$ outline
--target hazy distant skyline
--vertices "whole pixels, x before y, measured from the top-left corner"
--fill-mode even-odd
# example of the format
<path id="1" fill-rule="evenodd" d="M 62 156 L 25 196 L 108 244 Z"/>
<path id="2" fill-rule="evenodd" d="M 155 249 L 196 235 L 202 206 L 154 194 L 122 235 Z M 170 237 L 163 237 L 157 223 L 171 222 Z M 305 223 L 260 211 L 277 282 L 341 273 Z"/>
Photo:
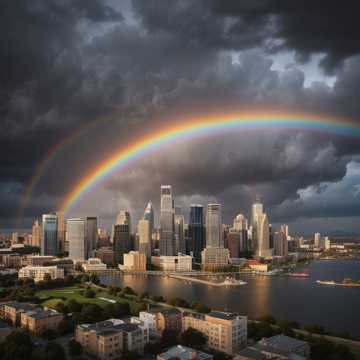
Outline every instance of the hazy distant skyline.
<path id="1" fill-rule="evenodd" d="M 3 1 L 0 5 L 1 44 L 0 49 L 0 228 L 12 228 L 23 192 L 40 162 L 53 146 L 85 125 L 101 118 L 105 118 L 83 132 L 47 165 L 19 227 L 29 228 L 35 218 L 58 207 L 64 196 L 89 169 L 115 149 L 129 142 L 139 133 L 155 123 L 167 124 L 179 116 L 233 109 L 270 107 L 276 109 L 321 114 L 359 121 L 360 109 L 358 90 L 360 86 L 360 25 L 355 18 L 359 4 L 352 0 L 343 8 L 335 1 L 294 2 L 262 0 L 229 1 L 175 0 L 169 4 L 163 1 L 69 0 L 34 0 L 29 2 Z M 230 223 L 240 211 L 247 216 L 256 193 L 261 195 L 271 224 L 289 223 L 291 231 L 302 232 L 343 230 L 360 233 L 360 144 L 358 140 L 302 131 L 290 131 L 273 129 L 221 135 L 169 146 L 163 151 L 150 154 L 102 182 L 73 209 L 70 215 L 97 216 L 106 228 L 115 221 L 116 215 L 123 208 L 128 208 L 135 220 L 139 218 L 149 200 L 153 200 L 155 211 L 159 214 L 160 184 L 172 184 L 176 202 L 188 217 L 190 203 L 222 203 L 224 222 Z"/>

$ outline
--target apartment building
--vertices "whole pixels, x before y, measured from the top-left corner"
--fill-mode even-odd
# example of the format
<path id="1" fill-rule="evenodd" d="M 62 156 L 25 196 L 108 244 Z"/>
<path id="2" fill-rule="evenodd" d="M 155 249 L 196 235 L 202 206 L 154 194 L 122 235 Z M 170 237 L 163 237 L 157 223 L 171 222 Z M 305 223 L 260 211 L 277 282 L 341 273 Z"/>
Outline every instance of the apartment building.
<path id="1" fill-rule="evenodd" d="M 107 269 L 107 265 L 100 260 L 102 259 L 96 258 L 89 258 L 87 261 L 82 264 L 82 268 L 85 272 L 100 271 L 105 270 Z"/>
<path id="2" fill-rule="evenodd" d="M 146 263 L 147 259 L 145 253 L 142 253 L 138 251 L 130 251 L 130 252 L 123 255 L 123 265 L 119 264 L 119 269 L 125 271 L 146 271 Z"/>
<path id="3" fill-rule="evenodd" d="M 28 330 L 31 334 L 36 335 L 40 335 L 46 331 L 46 330 L 50 330 L 57 331 L 59 323 L 63 320 L 64 316 L 60 313 L 54 310 L 46 310 L 39 308 L 35 308 L 32 310 L 20 313 L 20 326 L 23 328 Z"/>
<path id="4" fill-rule="evenodd" d="M 45 276 L 45 275 L 49 274 L 52 280 L 53 279 L 64 278 L 64 269 L 57 266 L 25 266 L 19 270 L 18 277 L 20 279 L 30 278 L 37 282 L 44 280 Z"/>
<path id="5" fill-rule="evenodd" d="M 2 319 L 14 326 L 20 326 L 21 320 L 21 313 L 29 311 L 32 311 L 35 307 L 35 306 L 27 303 L 11 302 L 7 303 L 5 303 L 0 306 L 0 315 L 1 319 Z"/>
<path id="6" fill-rule="evenodd" d="M 177 333 L 180 333 L 182 329 L 182 313 L 178 310 L 174 308 L 158 308 L 160 309 L 155 309 L 149 312 L 144 311 L 139 313 L 139 318 L 145 322 L 149 322 L 153 325 L 150 326 L 151 330 L 155 328 L 155 333 L 157 336 L 161 336 L 164 330 L 168 330 L 173 331 Z"/>
<path id="7" fill-rule="evenodd" d="M 232 313 L 212 311 L 208 314 L 188 313 L 184 313 L 182 324 L 184 331 L 191 327 L 199 331 L 205 335 L 207 339 L 207 345 L 211 348 L 231 355 L 246 345 L 247 341 L 247 317 Z"/>

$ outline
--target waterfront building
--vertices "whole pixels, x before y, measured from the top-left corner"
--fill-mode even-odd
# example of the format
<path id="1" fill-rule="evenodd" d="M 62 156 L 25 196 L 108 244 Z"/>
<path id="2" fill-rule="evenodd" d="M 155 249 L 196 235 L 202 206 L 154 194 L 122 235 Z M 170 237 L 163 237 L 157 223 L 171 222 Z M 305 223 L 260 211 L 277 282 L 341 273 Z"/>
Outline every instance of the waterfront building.
<path id="1" fill-rule="evenodd" d="M 65 243 L 66 237 L 66 233 L 65 220 L 64 211 L 60 210 L 61 211 L 56 212 L 57 218 L 57 233 L 58 249 L 59 253 L 62 253 L 66 251 Z"/>
<path id="2" fill-rule="evenodd" d="M 138 227 L 138 237 L 139 241 L 138 246 L 139 252 L 145 254 L 146 258 L 150 260 L 151 259 L 152 251 L 152 240 L 151 221 L 148 219 L 143 218 L 139 220 Z"/>
<path id="3" fill-rule="evenodd" d="M 240 233 L 238 232 L 232 231 L 227 234 L 227 247 L 229 250 L 229 254 L 230 258 L 238 258 L 240 253 Z"/>
<path id="4" fill-rule="evenodd" d="M 97 241 L 98 237 L 97 232 L 97 217 L 87 217 L 86 220 L 86 237 L 87 251 L 86 258 L 90 258 L 89 257 L 94 255 L 94 251 L 96 250 L 97 246 Z"/>
<path id="5" fill-rule="evenodd" d="M 59 324 L 64 318 L 63 314 L 51 309 L 34 308 L 34 309 L 24 312 L 20 313 L 20 324 L 21 328 L 25 329 L 35 336 L 39 336 L 50 330 L 56 332 L 57 332 Z"/>
<path id="6" fill-rule="evenodd" d="M 188 255 L 179 254 L 176 256 L 152 256 L 151 259 L 152 264 L 158 268 L 162 271 L 181 272 L 187 272 L 192 271 L 192 257 Z"/>
<path id="7" fill-rule="evenodd" d="M 26 264 L 30 266 L 42 266 L 48 263 L 57 258 L 54 256 L 46 256 L 34 255 L 30 255 L 26 257 Z"/>
<path id="8" fill-rule="evenodd" d="M 282 232 L 281 230 L 274 233 L 274 255 L 276 256 L 280 256 L 284 257 L 288 256 L 288 241 L 286 235 L 283 231 Z"/>
<path id="9" fill-rule="evenodd" d="M 95 257 L 98 258 L 104 263 L 108 266 L 112 267 L 115 265 L 114 256 L 114 252 L 112 247 L 101 247 L 95 250 Z"/>
<path id="10" fill-rule="evenodd" d="M 56 256 L 58 253 L 57 229 L 57 216 L 54 214 L 44 214 L 42 217 L 42 225 L 41 248 L 41 255 L 52 255 Z"/>
<path id="11" fill-rule="evenodd" d="M 98 258 L 89 258 L 86 262 L 82 264 L 82 269 L 86 272 L 99 271 L 106 270 L 107 268 L 106 264 L 105 264 Z"/>
<path id="12" fill-rule="evenodd" d="M 203 218 L 203 206 L 198 204 L 192 204 L 190 208 L 190 212 L 188 230 L 188 237 L 189 245 L 187 253 L 193 256 L 197 262 L 201 261 L 201 253 L 205 247 L 205 232 Z"/>
<path id="13" fill-rule="evenodd" d="M 172 187 L 169 185 L 161 185 L 161 202 L 160 225 L 160 255 L 165 256 L 175 256 L 175 245 L 174 222 L 174 202 L 172 192 Z"/>
<path id="14" fill-rule="evenodd" d="M 270 246 L 270 239 L 269 224 L 267 215 L 263 211 L 263 204 L 258 200 L 252 205 L 252 227 L 253 233 L 252 235 L 253 249 L 256 257 L 270 257 L 272 254 Z"/>
<path id="15" fill-rule="evenodd" d="M 130 214 L 127 210 L 122 210 L 118 215 L 116 224 L 113 228 L 113 236 L 112 240 L 114 253 L 114 259 L 116 264 L 120 264 L 123 263 L 123 255 L 128 252 L 132 249 L 131 242 L 131 221 Z"/>
<path id="16" fill-rule="evenodd" d="M 257 272 L 268 272 L 269 270 L 269 264 L 265 263 L 260 263 L 259 261 L 255 260 L 248 260 L 248 267 L 253 270 Z"/>
<path id="17" fill-rule="evenodd" d="M 207 314 L 191 313 L 184 313 L 182 325 L 185 332 L 188 328 L 192 328 L 201 332 L 207 339 L 207 346 L 215 350 L 227 353 L 227 354 L 232 355 L 247 344 L 247 316 L 241 316 L 235 313 L 213 311 Z"/>
<path id="18" fill-rule="evenodd" d="M 221 204 L 207 204 L 206 223 L 206 248 L 220 248 L 224 246 L 223 238 L 222 223 Z"/>
<path id="19" fill-rule="evenodd" d="M 41 234 L 42 230 L 41 225 L 38 220 L 36 220 L 33 225 L 32 228 L 32 239 L 31 244 L 32 246 L 41 247 Z"/>
<path id="20" fill-rule="evenodd" d="M 137 251 L 130 251 L 130 252 L 123 255 L 124 261 L 123 265 L 119 265 L 119 269 L 121 270 L 128 271 L 146 271 L 146 261 L 147 259 L 145 254 L 141 252 Z"/>
<path id="21" fill-rule="evenodd" d="M 317 233 L 314 234 L 314 246 L 317 250 L 318 249 L 321 247 L 321 234 L 317 232 Z"/>
<path id="22" fill-rule="evenodd" d="M 229 249 L 223 248 L 217 247 L 219 248 L 211 247 L 206 247 L 202 252 L 201 254 L 202 260 L 201 259 L 202 265 L 202 269 L 205 271 L 212 271 L 214 270 L 223 268 L 227 266 L 229 262 L 230 254 Z"/>
<path id="23" fill-rule="evenodd" d="M 329 238 L 327 237 L 325 237 L 324 240 L 324 249 L 327 251 L 331 249 L 331 242 Z"/>
<path id="24" fill-rule="evenodd" d="M 86 223 L 84 219 L 79 218 L 67 219 L 67 237 L 69 244 L 69 256 L 74 262 L 78 261 L 80 262 L 86 260 L 88 256 L 88 245 L 86 235 Z"/>
<path id="25" fill-rule="evenodd" d="M 18 273 L 18 277 L 19 279 L 23 279 L 27 278 L 32 279 L 36 282 L 42 281 L 44 280 L 46 275 L 50 275 L 51 279 L 53 280 L 58 278 L 63 279 L 64 277 L 64 269 L 57 266 L 26 266 L 22 268 L 21 268 Z"/>
<path id="26" fill-rule="evenodd" d="M 156 360 L 170 360 L 174 359 L 185 360 L 211 360 L 213 359 L 213 355 L 181 345 L 176 345 L 166 350 L 165 352 L 158 354 Z"/>

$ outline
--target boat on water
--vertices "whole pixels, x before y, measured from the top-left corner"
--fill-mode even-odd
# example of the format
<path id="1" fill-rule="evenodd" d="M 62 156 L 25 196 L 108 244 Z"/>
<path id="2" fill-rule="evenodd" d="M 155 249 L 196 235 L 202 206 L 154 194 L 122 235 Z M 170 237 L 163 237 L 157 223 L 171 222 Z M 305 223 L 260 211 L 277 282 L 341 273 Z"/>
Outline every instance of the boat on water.
<path id="1" fill-rule="evenodd" d="M 340 282 L 336 282 L 332 280 L 328 281 L 317 280 L 316 283 L 323 285 L 337 286 L 344 287 L 360 287 L 360 281 L 355 281 L 347 278 Z"/>
<path id="2" fill-rule="evenodd" d="M 287 273 L 286 276 L 292 277 L 303 278 L 308 278 L 310 277 L 309 273 L 305 273 L 289 272 L 291 273 Z"/>
<path id="3" fill-rule="evenodd" d="M 227 276 L 223 282 L 221 283 L 222 285 L 233 286 L 237 286 L 246 285 L 247 283 L 247 282 L 240 280 L 238 280 L 234 278 Z"/>
<path id="4" fill-rule="evenodd" d="M 336 284 L 336 282 L 331 280 L 332 281 L 327 281 L 317 280 L 316 283 L 323 285 L 331 285 L 335 286 Z"/>

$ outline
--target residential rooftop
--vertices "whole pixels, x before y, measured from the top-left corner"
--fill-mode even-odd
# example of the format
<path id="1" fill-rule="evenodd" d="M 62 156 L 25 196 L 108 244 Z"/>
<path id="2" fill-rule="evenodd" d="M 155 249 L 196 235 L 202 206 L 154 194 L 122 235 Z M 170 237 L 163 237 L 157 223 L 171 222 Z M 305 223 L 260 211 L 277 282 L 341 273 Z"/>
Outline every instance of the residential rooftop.
<path id="1" fill-rule="evenodd" d="M 264 339 L 263 339 L 259 342 L 276 348 L 279 349 L 287 351 L 291 351 L 298 348 L 303 347 L 307 345 L 307 342 L 294 338 L 283 335 L 277 335 L 272 337 Z"/>
<path id="2" fill-rule="evenodd" d="M 162 353 L 157 356 L 161 357 L 163 359 L 167 360 L 172 359 L 189 360 L 193 359 L 202 360 L 208 360 L 213 358 L 213 356 L 209 354 L 181 345 L 177 345 L 172 347 L 165 352 Z"/>

